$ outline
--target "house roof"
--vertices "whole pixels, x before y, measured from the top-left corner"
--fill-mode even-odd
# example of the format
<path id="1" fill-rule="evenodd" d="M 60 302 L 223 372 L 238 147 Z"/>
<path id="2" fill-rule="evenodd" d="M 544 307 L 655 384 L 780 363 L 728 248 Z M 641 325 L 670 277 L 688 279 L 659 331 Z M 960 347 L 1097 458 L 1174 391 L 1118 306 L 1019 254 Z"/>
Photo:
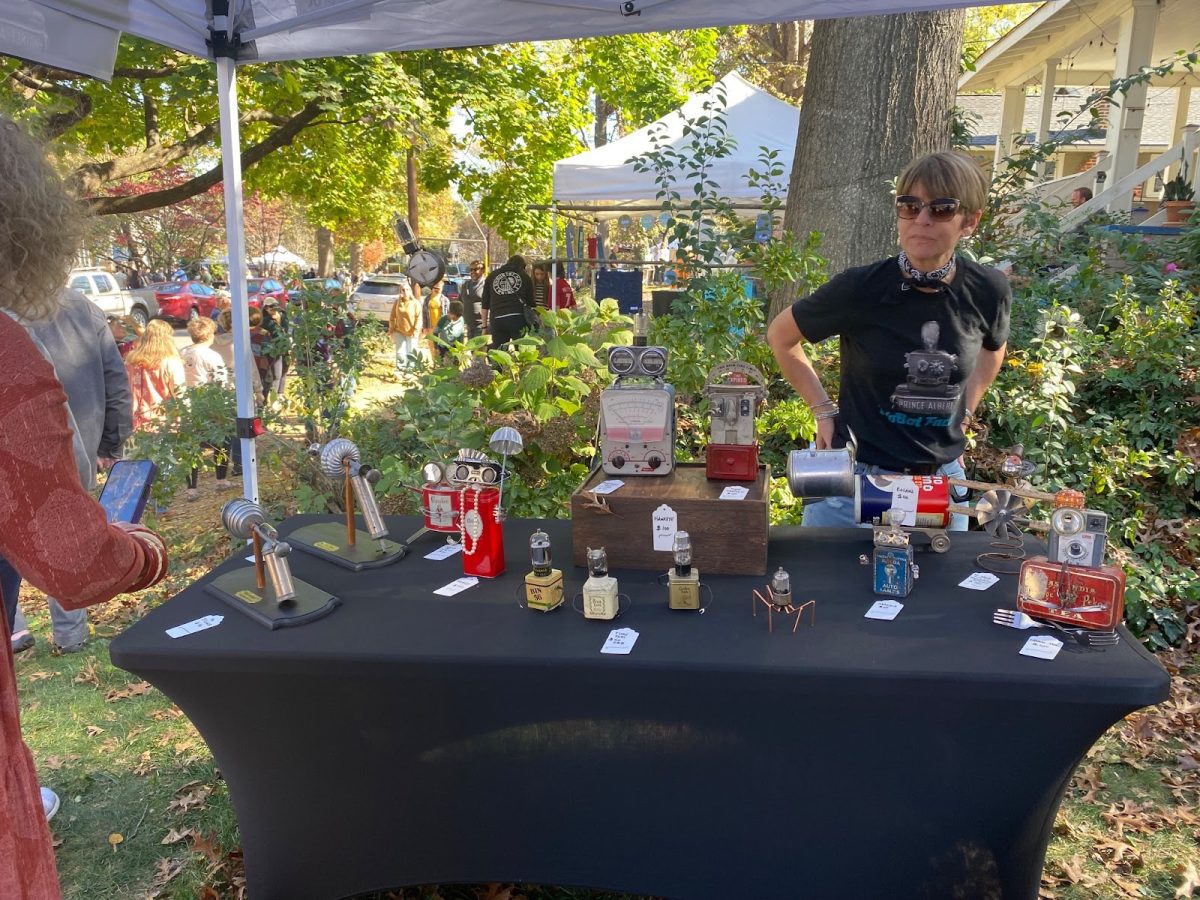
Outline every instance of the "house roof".
<path id="1" fill-rule="evenodd" d="M 959 81 L 959 91 L 985 91 L 1023 84 L 1040 84 L 1046 59 L 1060 59 L 1056 82 L 1061 85 L 1107 85 L 1113 74 L 1121 15 L 1130 9 L 1132 0 L 1053 0 L 1043 5 L 989 48 L 977 61 L 975 71 L 964 74 Z M 1160 0 L 1158 23 L 1150 59 L 1157 61 L 1171 58 L 1182 49 L 1191 49 L 1200 44 L 1200 14 L 1196 0 Z M 1200 84 L 1196 76 L 1183 73 L 1170 76 L 1169 84 Z"/>
<path id="2" fill-rule="evenodd" d="M 1141 142 L 1142 146 L 1172 146 L 1176 141 L 1173 131 L 1178 89 L 1151 87 L 1148 92 Z M 969 115 L 968 127 L 972 136 L 971 145 L 975 147 L 994 146 L 1000 125 L 1002 96 L 998 94 L 960 95 L 956 99 L 957 106 Z M 1091 92 L 1086 89 L 1067 89 L 1066 93 L 1053 96 L 1051 134 L 1065 127 L 1073 133 L 1080 145 L 1103 146 L 1105 139 L 1104 129 L 1090 136 L 1086 135 L 1087 117 L 1067 120 L 1057 118 L 1059 113 L 1075 113 Z M 1042 103 L 1041 95 L 1027 96 L 1022 129 L 1026 134 L 1035 135 L 1039 125 Z M 1200 124 L 1200 92 L 1193 91 L 1190 100 L 1187 124 Z"/>

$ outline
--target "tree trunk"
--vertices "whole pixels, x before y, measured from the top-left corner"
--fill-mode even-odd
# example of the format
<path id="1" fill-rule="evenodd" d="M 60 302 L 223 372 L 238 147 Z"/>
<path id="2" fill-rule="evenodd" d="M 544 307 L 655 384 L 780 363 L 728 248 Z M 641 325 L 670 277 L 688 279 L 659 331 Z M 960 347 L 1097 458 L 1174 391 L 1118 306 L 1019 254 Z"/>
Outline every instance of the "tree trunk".
<path id="1" fill-rule="evenodd" d="M 407 152 L 406 159 L 407 183 L 407 218 L 413 235 L 419 237 L 420 231 L 418 217 L 417 173 L 414 148 L 410 146 Z"/>
<path id="2" fill-rule="evenodd" d="M 597 94 L 595 101 L 594 146 L 598 148 L 608 143 L 608 121 L 616 108 Z M 596 230 L 599 246 L 604 248 L 604 255 L 609 254 L 607 220 L 600 219 L 596 224 Z M 588 272 L 588 279 L 594 291 L 596 272 L 605 265 L 604 260 L 598 259 L 595 267 Z"/>
<path id="3" fill-rule="evenodd" d="M 803 105 L 783 227 L 798 237 L 815 230 L 825 235 L 819 252 L 829 260 L 831 274 L 890 255 L 897 247 L 892 182 L 912 159 L 949 146 L 964 17 L 962 9 L 944 11 L 819 21 L 815 25 Z M 795 300 L 794 288 L 772 297 L 771 316 Z"/>
<path id="4" fill-rule="evenodd" d="M 350 263 L 350 271 L 353 278 L 357 279 L 361 273 L 363 265 L 362 258 L 363 244 L 359 242 L 354 242 L 349 245 Z"/>
<path id="5" fill-rule="evenodd" d="M 319 227 L 316 231 L 318 266 L 317 277 L 331 277 L 334 269 L 334 234 L 329 228 Z"/>

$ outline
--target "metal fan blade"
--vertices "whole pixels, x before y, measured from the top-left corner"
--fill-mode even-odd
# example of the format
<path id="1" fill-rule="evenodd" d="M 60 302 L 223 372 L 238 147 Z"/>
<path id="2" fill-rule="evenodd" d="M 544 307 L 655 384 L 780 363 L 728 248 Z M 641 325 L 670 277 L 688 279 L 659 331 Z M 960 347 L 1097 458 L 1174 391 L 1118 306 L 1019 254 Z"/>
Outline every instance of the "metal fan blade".
<path id="1" fill-rule="evenodd" d="M 1019 531 L 1019 525 L 1026 523 L 1028 519 L 1024 516 L 1025 506 L 1022 498 L 1004 489 L 994 489 L 986 492 L 978 499 L 975 509 L 977 518 L 987 531 L 995 537 L 1006 537 Z"/>

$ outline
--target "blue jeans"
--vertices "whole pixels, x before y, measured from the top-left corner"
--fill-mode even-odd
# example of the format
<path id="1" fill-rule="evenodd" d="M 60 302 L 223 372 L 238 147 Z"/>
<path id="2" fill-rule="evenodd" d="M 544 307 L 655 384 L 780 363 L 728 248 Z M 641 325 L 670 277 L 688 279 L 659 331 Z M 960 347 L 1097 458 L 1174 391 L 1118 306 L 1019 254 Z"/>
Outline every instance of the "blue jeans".
<path id="1" fill-rule="evenodd" d="M 804 502 L 802 523 L 803 527 L 870 527 L 870 523 L 859 524 L 855 520 L 855 505 L 853 497 L 831 497 L 820 500 Z M 963 478 L 965 473 L 958 460 L 953 460 L 942 465 L 938 470 L 938 474 L 956 478 Z M 968 516 L 960 513 L 952 513 L 948 531 L 968 531 Z M 856 474 L 876 474 L 886 471 L 877 466 L 858 464 L 855 468 Z M 951 502 L 956 503 L 961 501 L 956 495 L 960 490 L 965 497 L 965 489 L 951 487 Z"/>

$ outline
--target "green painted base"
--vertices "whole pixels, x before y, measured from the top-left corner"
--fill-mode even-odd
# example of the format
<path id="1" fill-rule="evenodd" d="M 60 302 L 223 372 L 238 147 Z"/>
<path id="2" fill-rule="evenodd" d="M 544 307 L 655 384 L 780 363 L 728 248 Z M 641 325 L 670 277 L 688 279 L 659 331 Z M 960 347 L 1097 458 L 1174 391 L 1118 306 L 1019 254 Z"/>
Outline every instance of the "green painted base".
<path id="1" fill-rule="evenodd" d="M 329 522 L 305 526 L 290 533 L 285 540 L 297 549 L 353 571 L 380 567 L 399 561 L 407 554 L 408 545 L 385 539 L 379 540 L 372 539 L 362 530 L 358 530 L 356 542 L 353 546 L 347 544 L 345 524 Z"/>
<path id="2" fill-rule="evenodd" d="M 264 589 L 257 588 L 254 566 L 250 566 L 220 576 L 205 586 L 207 591 L 271 630 L 305 624 L 324 617 L 340 604 L 340 599 L 298 579 L 294 579 L 296 597 L 282 604 L 277 603 L 269 580 Z"/>

